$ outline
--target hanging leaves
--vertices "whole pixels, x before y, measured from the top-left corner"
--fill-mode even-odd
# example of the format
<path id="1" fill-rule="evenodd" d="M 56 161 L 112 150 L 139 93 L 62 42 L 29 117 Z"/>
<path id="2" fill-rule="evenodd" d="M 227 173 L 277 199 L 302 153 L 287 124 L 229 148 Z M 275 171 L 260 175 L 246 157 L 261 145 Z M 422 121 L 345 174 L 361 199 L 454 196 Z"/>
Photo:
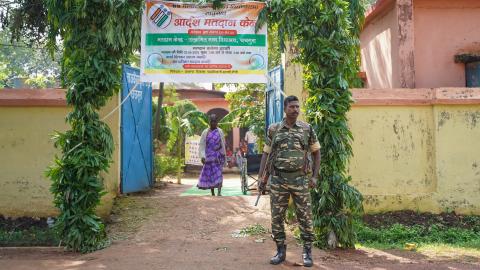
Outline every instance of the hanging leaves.
<path id="1" fill-rule="evenodd" d="M 317 240 L 316 246 L 327 247 L 329 235 L 335 235 L 341 247 L 354 247 L 355 239 L 353 220 L 362 213 L 362 196 L 356 189 L 348 184 L 351 179 L 347 174 L 347 163 L 352 154 L 351 142 L 353 137 L 348 127 L 346 114 L 350 109 L 352 101 L 351 93 L 348 89 L 350 85 L 355 85 L 359 66 L 359 35 L 364 16 L 365 5 L 362 0 L 272 0 L 267 3 L 268 16 L 260 18 L 259 25 L 266 21 L 278 24 L 278 35 L 282 44 L 289 39 L 298 52 L 295 61 L 304 66 L 304 86 L 308 93 L 306 104 L 306 116 L 308 121 L 314 128 L 322 146 L 321 176 L 322 180 L 312 192 L 313 223 Z"/>
<path id="2" fill-rule="evenodd" d="M 45 3 L 48 11 L 49 35 L 49 45 L 52 50 L 56 47 L 57 36 L 61 36 L 64 50 L 62 68 L 64 84 L 67 89 L 67 103 L 73 108 L 66 118 L 71 129 L 63 133 L 57 133 L 55 137 L 55 146 L 61 150 L 62 155 L 55 158 L 54 165 L 48 169 L 47 175 L 52 181 L 51 191 L 54 196 L 54 204 L 60 211 L 55 227 L 67 248 L 74 251 L 89 252 L 103 247 L 108 244 L 103 223 L 95 213 L 95 209 L 99 205 L 101 196 L 105 194 L 103 190 L 103 181 L 99 172 L 108 170 L 114 148 L 112 135 L 109 126 L 99 119 L 98 110 L 119 90 L 121 75 L 120 64 L 124 62 L 133 51 L 139 47 L 140 37 L 140 19 L 143 1 L 128 1 L 48 0 Z"/>

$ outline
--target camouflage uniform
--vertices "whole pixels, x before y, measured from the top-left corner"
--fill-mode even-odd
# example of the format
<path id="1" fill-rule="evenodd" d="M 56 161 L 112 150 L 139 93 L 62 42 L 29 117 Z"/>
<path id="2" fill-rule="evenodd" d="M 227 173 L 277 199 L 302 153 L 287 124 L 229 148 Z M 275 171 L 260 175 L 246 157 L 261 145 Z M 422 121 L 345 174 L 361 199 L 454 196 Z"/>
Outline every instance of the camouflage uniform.
<path id="1" fill-rule="evenodd" d="M 307 151 L 314 152 L 321 149 L 315 133 L 310 125 L 304 122 L 298 121 L 293 127 L 288 128 L 284 119 L 282 122 L 271 125 L 268 130 L 264 152 L 270 153 L 270 157 L 267 163 L 267 167 L 270 171 L 271 208 L 272 224 L 272 233 L 274 241 L 278 244 L 283 244 L 286 238 L 284 230 L 284 221 L 290 195 L 292 197 L 296 207 L 296 215 L 299 222 L 301 233 L 301 238 L 307 246 L 314 241 L 314 236 L 312 230 L 312 222 L 311 201 L 309 189 L 309 180 L 306 174 L 306 162 Z"/>

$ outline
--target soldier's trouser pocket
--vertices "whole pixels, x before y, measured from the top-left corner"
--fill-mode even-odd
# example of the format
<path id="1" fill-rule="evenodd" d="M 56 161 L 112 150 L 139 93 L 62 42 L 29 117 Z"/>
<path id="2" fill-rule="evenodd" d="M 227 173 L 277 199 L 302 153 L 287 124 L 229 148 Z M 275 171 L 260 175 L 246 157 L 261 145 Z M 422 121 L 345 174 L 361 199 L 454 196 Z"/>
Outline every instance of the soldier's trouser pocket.
<path id="1" fill-rule="evenodd" d="M 315 240 L 314 237 L 312 223 L 312 218 L 311 201 L 310 192 L 308 186 L 308 178 L 304 176 L 300 178 L 296 179 L 296 183 L 289 186 L 290 193 L 295 204 L 297 221 L 298 220 L 301 233 L 301 238 L 304 243 L 311 243 Z"/>
<path id="2" fill-rule="evenodd" d="M 275 242 L 279 243 L 284 242 L 286 238 L 284 228 L 284 223 L 286 211 L 288 207 L 288 203 L 290 195 L 287 184 L 278 176 L 272 176 L 270 183 L 270 199 L 271 203 L 272 231 L 272 235 Z"/>

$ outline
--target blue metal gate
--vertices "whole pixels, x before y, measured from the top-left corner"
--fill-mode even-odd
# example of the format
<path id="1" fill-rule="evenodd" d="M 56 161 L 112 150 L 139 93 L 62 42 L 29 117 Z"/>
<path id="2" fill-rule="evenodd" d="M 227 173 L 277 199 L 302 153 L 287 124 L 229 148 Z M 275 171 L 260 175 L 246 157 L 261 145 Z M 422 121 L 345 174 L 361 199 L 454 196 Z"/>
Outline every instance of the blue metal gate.
<path id="1" fill-rule="evenodd" d="M 268 76 L 272 79 L 268 81 L 265 101 L 266 107 L 266 129 L 273 123 L 280 122 L 283 118 L 283 102 L 284 98 L 282 93 L 284 85 L 283 84 L 283 71 L 282 66 L 277 66 L 268 72 Z"/>
<path id="2" fill-rule="evenodd" d="M 150 83 L 139 83 L 140 73 L 139 69 L 124 65 L 122 77 L 122 101 L 126 98 L 121 108 L 121 193 L 128 193 L 140 191 L 148 189 L 153 185 L 153 158 L 152 129 L 152 88 Z"/>

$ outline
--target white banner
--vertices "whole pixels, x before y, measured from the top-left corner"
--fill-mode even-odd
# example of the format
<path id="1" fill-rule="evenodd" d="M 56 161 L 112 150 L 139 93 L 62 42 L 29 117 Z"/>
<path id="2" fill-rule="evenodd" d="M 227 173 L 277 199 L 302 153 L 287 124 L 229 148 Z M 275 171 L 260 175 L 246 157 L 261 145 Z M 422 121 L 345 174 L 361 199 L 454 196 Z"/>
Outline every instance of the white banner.
<path id="1" fill-rule="evenodd" d="M 211 4 L 201 5 L 194 3 L 147 0 L 142 20 L 141 65 L 141 80 L 149 82 L 173 82 L 263 83 L 267 82 L 266 76 L 268 64 L 267 28 L 265 24 L 256 34 L 255 27 L 259 13 L 266 4 L 261 2 L 225 2 L 223 8 L 213 9 Z"/>
<path id="2" fill-rule="evenodd" d="M 199 146 L 201 137 L 197 135 L 189 137 L 186 137 L 185 146 L 185 164 L 196 165 L 202 165 L 199 155 Z"/>

